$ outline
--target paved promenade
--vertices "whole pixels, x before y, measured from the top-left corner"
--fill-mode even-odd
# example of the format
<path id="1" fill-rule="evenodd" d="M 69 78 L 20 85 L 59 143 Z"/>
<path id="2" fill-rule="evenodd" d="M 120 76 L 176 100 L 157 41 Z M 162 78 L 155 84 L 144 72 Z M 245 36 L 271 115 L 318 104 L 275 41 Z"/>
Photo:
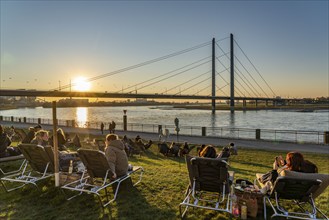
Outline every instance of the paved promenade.
<path id="1" fill-rule="evenodd" d="M 205 144 L 219 145 L 223 146 L 227 145 L 231 142 L 234 142 L 237 147 L 269 150 L 290 151 L 309 152 L 314 153 L 325 154 L 329 154 L 329 145 L 313 144 L 299 144 L 283 142 L 268 141 L 256 140 L 232 139 L 221 138 L 217 137 L 207 137 L 195 136 L 179 135 L 179 142 L 187 141 L 188 143 L 200 145 Z M 126 135 L 130 138 L 136 137 L 136 135 L 140 135 L 142 139 L 148 140 L 150 139 L 154 141 L 160 140 L 158 134 L 152 133 L 141 132 L 133 131 L 123 131 L 119 130 L 115 133 L 121 136 Z M 61 127 L 65 132 L 81 134 L 92 134 L 99 135 L 101 134 L 100 130 L 83 128 Z M 1 121 L 0 124 L 6 126 L 12 126 L 19 128 L 27 128 L 31 126 L 35 126 L 37 124 L 28 124 L 13 122 Z M 177 136 L 173 134 L 166 140 L 169 142 L 173 141 L 177 141 Z M 48 130 L 52 130 L 52 125 L 42 125 L 43 129 Z M 109 131 L 104 131 L 104 136 Z"/>

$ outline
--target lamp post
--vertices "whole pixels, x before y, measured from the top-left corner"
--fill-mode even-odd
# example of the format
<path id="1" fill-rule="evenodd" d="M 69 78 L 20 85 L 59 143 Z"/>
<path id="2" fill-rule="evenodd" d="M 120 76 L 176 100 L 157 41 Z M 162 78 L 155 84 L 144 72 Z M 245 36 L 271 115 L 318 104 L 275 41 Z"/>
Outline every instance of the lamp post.
<path id="1" fill-rule="evenodd" d="M 125 108 L 123 111 L 124 115 L 123 116 L 123 130 L 126 131 L 127 131 L 127 113 L 126 115 L 127 111 Z"/>

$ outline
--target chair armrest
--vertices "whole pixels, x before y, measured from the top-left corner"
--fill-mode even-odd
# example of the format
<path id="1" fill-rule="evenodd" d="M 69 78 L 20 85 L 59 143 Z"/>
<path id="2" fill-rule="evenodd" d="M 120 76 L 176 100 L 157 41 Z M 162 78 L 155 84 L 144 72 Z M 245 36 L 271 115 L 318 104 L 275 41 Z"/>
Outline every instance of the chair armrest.
<path id="1" fill-rule="evenodd" d="M 260 182 L 259 179 L 260 179 L 262 175 L 263 175 L 265 174 L 257 173 L 256 174 L 256 180 L 258 180 L 254 182 L 256 183 L 257 182 L 261 189 L 262 188 L 265 186 L 265 185 Z"/>
<path id="2" fill-rule="evenodd" d="M 229 180 L 232 184 L 234 180 L 234 178 L 235 172 L 233 171 L 228 171 L 229 175 Z"/>

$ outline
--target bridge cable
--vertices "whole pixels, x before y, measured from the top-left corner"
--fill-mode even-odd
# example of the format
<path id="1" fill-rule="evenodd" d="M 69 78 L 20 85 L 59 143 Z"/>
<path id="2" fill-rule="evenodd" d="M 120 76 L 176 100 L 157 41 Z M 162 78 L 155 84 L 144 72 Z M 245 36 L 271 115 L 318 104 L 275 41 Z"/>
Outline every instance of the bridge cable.
<path id="1" fill-rule="evenodd" d="M 163 79 L 156 81 L 152 83 L 150 83 L 146 85 L 139 88 L 139 90 L 155 84 L 168 79 L 176 76 L 186 72 L 192 69 L 194 69 L 200 66 L 210 62 L 210 60 L 205 62 L 204 62 L 193 67 L 183 71 L 177 73 L 173 75 L 167 77 Z M 133 90 L 127 93 L 131 93 L 136 90 Z"/>
<path id="2" fill-rule="evenodd" d="M 235 74 L 248 86 L 252 93 L 254 93 L 256 97 L 259 97 L 259 93 L 258 95 L 256 91 L 255 93 L 250 87 L 244 80 L 237 71 Z M 242 73 L 241 75 L 245 77 Z"/>
<path id="3" fill-rule="evenodd" d="M 263 80 L 272 92 L 275 97 L 276 95 L 265 79 L 264 79 L 258 70 L 255 66 L 251 61 L 244 51 L 242 49 L 235 39 L 234 40 L 234 41 L 236 44 L 240 49 L 247 59 L 251 64 L 259 75 Z"/>
<path id="4" fill-rule="evenodd" d="M 204 91 L 204 90 L 209 88 L 209 85 L 205 86 L 207 87 L 202 88 L 202 89 L 197 91 L 196 93 L 192 94 L 192 96 L 193 96 L 203 91 Z"/>
<path id="5" fill-rule="evenodd" d="M 94 81 L 96 80 L 110 76 L 112 76 L 126 71 L 134 69 L 150 64 L 160 61 L 189 52 L 203 47 L 207 46 L 211 44 L 212 43 L 208 41 L 208 42 L 203 43 L 193 47 L 176 52 L 160 57 L 147 61 L 137 64 L 127 67 L 117 70 L 107 73 L 87 79 L 88 82 Z M 59 88 L 62 89 L 70 88 L 71 84 L 68 84 L 63 86 Z M 55 91 L 57 89 L 56 87 Z"/>
<path id="6" fill-rule="evenodd" d="M 269 98 L 267 94 L 262 88 L 256 81 L 245 67 L 241 62 L 236 56 L 234 56 L 236 59 L 240 64 L 246 71 L 249 75 L 254 81 L 258 86 L 264 93 L 267 97 L 268 98 Z"/>
<path id="7" fill-rule="evenodd" d="M 219 74 L 218 74 L 226 83 L 230 84 L 231 83 L 227 82 L 228 81 L 224 78 Z M 226 67 L 218 58 L 217 60 L 225 67 Z M 237 91 L 238 90 L 243 94 L 240 90 L 240 89 L 236 87 Z M 225 69 L 229 72 L 228 70 L 229 68 L 229 67 Z M 248 85 L 249 84 L 244 83 L 249 87 L 250 88 Z M 238 74 L 237 75 L 241 78 Z M 242 87 L 246 90 L 243 86 Z M 256 95 L 257 97 L 257 94 Z"/>
<path id="8" fill-rule="evenodd" d="M 228 82 L 227 84 L 219 88 L 217 85 L 216 86 L 218 89 L 215 91 L 221 91 L 224 95 L 228 96 L 230 95 L 228 95 L 223 91 L 225 90 L 221 90 L 230 84 Z"/>
<path id="9" fill-rule="evenodd" d="M 249 92 L 249 90 L 248 92 L 242 84 L 241 84 L 237 78 L 235 78 L 235 81 L 247 92 L 250 97 L 252 97 L 252 96 Z"/>
<path id="10" fill-rule="evenodd" d="M 250 87 L 242 78 L 240 75 L 240 77 L 243 81 L 249 88 L 254 94 L 256 94 L 257 98 L 258 97 L 257 93 L 260 93 L 257 90 L 244 75 L 236 65 L 234 65 L 234 66 L 237 71 L 238 72 L 244 77 L 251 86 L 253 88 L 252 90 Z M 228 53 L 225 53 L 221 47 L 217 44 L 216 44 L 219 49 L 224 53 L 227 54 Z M 223 65 L 224 65 L 219 59 L 218 61 Z M 227 59 L 230 60 L 230 58 L 226 55 Z M 254 89 L 256 92 L 253 91 L 253 90 Z"/>
<path id="11" fill-rule="evenodd" d="M 209 57 L 204 58 L 189 64 L 182 67 L 168 72 L 152 78 L 147 80 L 133 85 L 121 90 L 116 92 L 117 93 L 119 93 L 121 91 L 127 90 L 143 84 L 159 78 L 172 73 L 178 71 L 187 67 L 193 65 L 202 61 L 210 58 L 212 56 L 207 56 Z"/>
<path id="12" fill-rule="evenodd" d="M 188 83 L 198 78 L 199 78 L 204 75 L 210 73 L 208 72 L 212 72 L 210 71 L 212 70 L 208 71 L 202 74 L 187 81 L 171 88 L 170 89 L 165 91 L 167 94 L 167 92 L 172 90 L 178 87 Z M 164 93 L 163 91 L 162 95 Z"/>
<path id="13" fill-rule="evenodd" d="M 209 77 L 201 81 L 196 83 L 191 86 L 186 88 L 184 90 L 177 92 L 179 93 L 173 94 L 176 95 L 181 94 L 181 92 L 183 92 L 196 86 L 212 78 L 212 76 Z"/>

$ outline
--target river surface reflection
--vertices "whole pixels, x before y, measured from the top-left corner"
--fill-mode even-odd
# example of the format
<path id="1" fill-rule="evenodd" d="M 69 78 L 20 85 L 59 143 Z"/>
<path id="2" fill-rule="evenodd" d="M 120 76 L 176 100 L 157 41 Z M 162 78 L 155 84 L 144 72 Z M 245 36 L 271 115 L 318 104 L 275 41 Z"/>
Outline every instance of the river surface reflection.
<path id="1" fill-rule="evenodd" d="M 123 114 L 123 110 L 127 110 L 128 123 L 174 125 L 174 118 L 179 118 L 181 126 L 203 126 L 208 127 L 247 128 L 273 129 L 282 130 L 298 130 L 325 131 L 329 130 L 329 111 L 300 112 L 273 110 L 249 111 L 237 111 L 233 114 L 228 111 L 218 111 L 214 114 L 206 110 L 193 110 L 175 109 L 168 106 L 153 107 L 147 106 L 132 106 L 128 107 L 95 107 L 57 108 L 57 115 L 58 119 L 67 120 L 75 120 L 79 122 L 79 126 L 85 124 L 87 121 L 92 122 L 101 122 L 108 123 L 113 120 L 118 123 L 122 123 Z M 51 109 L 39 107 L 37 108 L 26 108 L 7 110 L 1 110 L 0 115 L 7 116 L 50 119 L 52 116 Z"/>

